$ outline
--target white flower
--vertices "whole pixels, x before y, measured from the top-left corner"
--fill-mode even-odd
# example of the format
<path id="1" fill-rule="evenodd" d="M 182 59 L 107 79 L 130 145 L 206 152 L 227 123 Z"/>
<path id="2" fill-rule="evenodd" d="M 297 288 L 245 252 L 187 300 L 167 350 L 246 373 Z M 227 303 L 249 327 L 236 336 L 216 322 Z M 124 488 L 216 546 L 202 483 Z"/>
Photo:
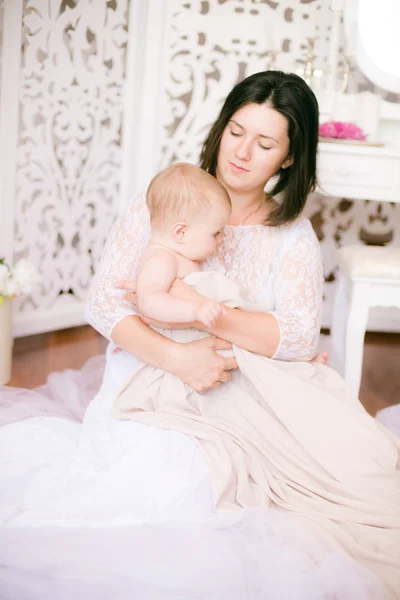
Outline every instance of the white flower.
<path id="1" fill-rule="evenodd" d="M 10 268 L 5 264 L 0 263 L 0 306 L 2 300 L 5 297 L 11 297 L 23 294 L 31 293 L 40 280 L 40 277 L 38 272 L 34 265 L 29 261 L 21 258 L 17 263 L 14 268 Z"/>
<path id="2" fill-rule="evenodd" d="M 12 279 L 15 286 L 16 290 L 13 294 L 22 294 L 31 293 L 40 280 L 40 276 L 36 268 L 32 263 L 25 259 L 20 259 L 16 264 L 12 272 Z"/>
<path id="3" fill-rule="evenodd" d="M 9 270 L 7 266 L 3 264 L 0 264 L 0 295 L 4 295 L 3 288 L 9 276 Z"/>
<path id="4" fill-rule="evenodd" d="M 4 282 L 2 287 L 1 290 L 1 295 L 2 295 L 6 297 L 12 297 L 10 296 L 18 295 L 20 292 L 17 284 L 13 281 L 12 276 L 9 276 Z"/>

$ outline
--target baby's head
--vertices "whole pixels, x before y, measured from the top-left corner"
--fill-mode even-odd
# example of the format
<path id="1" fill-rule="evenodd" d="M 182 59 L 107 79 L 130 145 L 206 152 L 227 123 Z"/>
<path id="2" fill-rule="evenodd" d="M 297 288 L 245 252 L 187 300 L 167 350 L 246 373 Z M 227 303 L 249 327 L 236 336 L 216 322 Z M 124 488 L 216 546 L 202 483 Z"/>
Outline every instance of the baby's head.
<path id="1" fill-rule="evenodd" d="M 217 247 L 223 227 L 228 223 L 231 213 L 231 202 L 228 194 L 224 187 L 212 176 L 203 170 L 188 163 L 178 163 L 164 170 L 154 177 L 149 186 L 146 197 L 152 228 L 154 234 L 162 234 L 163 238 L 171 242 L 173 248 L 187 258 L 194 261 L 202 261 L 214 253 Z"/>

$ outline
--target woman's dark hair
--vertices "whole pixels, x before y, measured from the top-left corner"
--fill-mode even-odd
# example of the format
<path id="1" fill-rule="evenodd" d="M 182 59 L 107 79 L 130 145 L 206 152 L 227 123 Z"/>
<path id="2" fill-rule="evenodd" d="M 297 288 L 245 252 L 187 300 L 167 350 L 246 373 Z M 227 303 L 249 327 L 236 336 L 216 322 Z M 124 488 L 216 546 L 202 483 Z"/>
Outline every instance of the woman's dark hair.
<path id="1" fill-rule="evenodd" d="M 313 92 L 303 79 L 294 74 L 277 71 L 265 71 L 251 75 L 235 86 L 229 94 L 217 119 L 204 142 L 200 158 L 200 167 L 216 177 L 217 161 L 222 135 L 232 116 L 242 107 L 251 103 L 266 104 L 285 116 L 288 122 L 288 134 L 290 141 L 289 153 L 293 161 L 292 165 L 278 172 L 279 179 L 270 193 L 272 197 L 282 192 L 282 201 L 276 202 L 275 207 L 268 216 L 268 224 L 275 226 L 283 224 L 296 218 L 301 212 L 306 202 L 308 193 L 316 188 L 316 166 L 318 135 L 318 104 Z"/>

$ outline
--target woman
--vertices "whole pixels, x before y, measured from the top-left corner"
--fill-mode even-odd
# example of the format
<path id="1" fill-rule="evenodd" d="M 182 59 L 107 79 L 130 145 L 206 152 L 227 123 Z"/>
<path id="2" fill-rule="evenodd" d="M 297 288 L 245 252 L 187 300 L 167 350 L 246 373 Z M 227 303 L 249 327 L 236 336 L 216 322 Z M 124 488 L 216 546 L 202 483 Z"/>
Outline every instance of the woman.
<path id="1" fill-rule="evenodd" d="M 383 598 L 380 584 L 357 566 L 301 530 L 290 517 L 271 511 L 219 520 L 212 517 L 209 467 L 191 438 L 181 433 L 112 419 L 111 412 L 114 395 L 139 360 L 169 372 L 201 393 L 226 383 L 237 366 L 235 359 L 221 356 L 218 351 L 231 348 L 232 344 L 260 355 L 282 360 L 307 361 L 314 356 L 318 338 L 322 291 L 322 269 L 318 244 L 309 222 L 300 216 L 309 192 L 315 185 L 318 109 L 313 93 L 299 77 L 278 72 L 265 72 L 249 77 L 231 91 L 204 145 L 200 165 L 218 178 L 229 192 L 233 208 L 231 221 L 218 252 L 204 268 L 220 271 L 238 283 L 247 300 L 263 306 L 264 312 L 252 313 L 230 309 L 209 332 L 214 336 L 180 345 L 147 326 L 115 289 L 119 280 L 134 280 L 139 259 L 149 237 L 149 221 L 143 197 L 136 199 L 114 226 L 92 289 L 88 307 L 88 321 L 126 352 L 108 353 L 108 363 L 101 392 L 88 408 L 79 437 L 71 423 L 62 420 L 34 419 L 4 428 L 3 448 L 24 443 L 26 456 L 1 465 L 0 475 L 9 494 L 7 523 L 18 527 L 48 525 L 55 527 L 97 525 L 96 542 L 91 547 L 97 565 L 110 564 L 104 549 L 104 539 L 113 539 L 106 526 L 124 525 L 118 536 L 130 534 L 130 538 L 113 546 L 113 559 L 124 547 L 130 555 L 130 588 L 141 598 L 265 598 L 268 591 L 275 598 Z M 34 540 L 25 536 L 16 539 L 10 526 L 6 531 L 15 557 L 12 573 L 25 566 L 27 549 Z M 62 537 L 63 553 L 46 539 L 54 563 L 62 573 L 72 550 Z M 46 464 L 47 451 L 56 447 L 59 455 L 53 465 Z M 270 197 L 263 190 L 273 176 L 278 176 Z M 194 292 L 182 284 L 176 286 L 175 293 L 183 296 Z M 26 470 L 35 468 L 41 475 L 26 482 Z M 41 455 L 35 445 L 32 430 L 40 440 Z M 142 574 L 150 559 L 153 572 Z"/>
<path id="2" fill-rule="evenodd" d="M 322 289 L 322 268 L 319 247 L 309 222 L 299 216 L 316 181 L 316 152 L 318 136 L 318 107 L 314 95 L 300 77 L 276 72 L 266 72 L 249 77 L 230 93 L 218 118 L 203 146 L 201 166 L 219 179 L 229 192 L 233 208 L 231 226 L 226 232 L 227 240 L 216 258 L 207 265 L 207 269 L 218 268 L 239 281 L 249 294 L 249 299 L 263 298 L 268 312 L 250 314 L 232 310 L 211 333 L 218 337 L 260 354 L 284 360 L 309 360 L 314 356 L 319 336 Z M 121 279 L 132 279 L 149 234 L 148 217 L 143 195 L 134 202 L 119 222 L 108 242 L 89 300 L 87 316 L 90 323 L 118 346 L 148 363 L 160 365 L 196 388 L 205 391 L 226 377 L 233 364 L 228 361 L 225 366 L 212 346 L 226 348 L 227 344 L 207 340 L 188 349 L 171 344 L 133 315 L 131 305 L 120 298 L 113 290 Z M 263 189 L 275 174 L 279 178 L 269 196 Z M 286 201 L 277 203 L 273 198 L 283 193 Z M 176 294 L 191 293 L 180 285 Z M 240 243 L 250 246 L 237 253 Z"/>

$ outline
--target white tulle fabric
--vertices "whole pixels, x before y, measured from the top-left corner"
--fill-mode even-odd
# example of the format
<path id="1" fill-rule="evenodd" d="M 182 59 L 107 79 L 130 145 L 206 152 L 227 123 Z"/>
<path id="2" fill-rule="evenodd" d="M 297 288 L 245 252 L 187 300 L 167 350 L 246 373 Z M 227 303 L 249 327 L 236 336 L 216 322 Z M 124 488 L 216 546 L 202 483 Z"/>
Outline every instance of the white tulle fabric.
<path id="1" fill-rule="evenodd" d="M 86 600 L 91 597 L 100 600 L 193 600 L 330 600 L 381 600 L 385 598 L 379 583 L 342 554 L 317 542 L 288 515 L 271 510 L 218 516 L 212 514 L 212 500 L 208 465 L 193 439 L 178 432 L 164 430 L 138 423 L 113 420 L 111 414 L 115 395 L 136 361 L 124 352 L 112 355 L 109 347 L 102 388 L 87 408 L 82 424 L 78 420 L 88 397 L 84 393 L 74 411 L 62 406 L 65 392 L 53 388 L 53 394 L 25 391 L 18 394 L 17 422 L 11 423 L 11 408 L 7 409 L 7 424 L 0 428 L 0 599 L 5 600 Z M 96 359 L 86 366 L 84 375 L 74 372 L 59 374 L 58 385 L 73 389 L 81 375 L 80 385 L 87 381 L 86 390 L 92 389 L 98 377 L 101 359 Z M 49 416 L 29 417 L 29 403 L 33 400 L 40 411 Z M 0 388 L 2 406 L 7 406 L 7 387 Z"/>
<path id="2" fill-rule="evenodd" d="M 275 228 L 262 225 L 226 227 L 222 244 L 215 255 L 204 266 L 204 270 L 215 270 L 237 282 L 247 301 L 258 304 L 264 312 L 271 312 L 278 321 L 280 329 L 280 342 L 274 357 L 283 360 L 309 360 L 315 355 L 319 336 L 323 278 L 321 257 L 318 242 L 309 221 L 302 217 L 288 225 Z M 134 314 L 131 304 L 121 298 L 121 292 L 115 289 L 115 284 L 122 279 L 130 280 L 135 278 L 142 253 L 150 237 L 150 222 L 144 194 L 140 194 L 131 204 L 127 211 L 118 219 L 111 232 L 89 295 L 86 316 L 91 325 L 109 339 L 116 323 L 129 314 Z"/>
<path id="3" fill-rule="evenodd" d="M 51 372 L 46 384 L 32 390 L 20 388 L 11 388 L 0 385 L 0 427 L 31 417 L 40 416 L 48 416 L 63 417 L 81 422 L 87 407 L 100 388 L 105 368 L 105 355 L 99 355 L 88 360 L 81 370 L 69 369 L 62 372 Z"/>

